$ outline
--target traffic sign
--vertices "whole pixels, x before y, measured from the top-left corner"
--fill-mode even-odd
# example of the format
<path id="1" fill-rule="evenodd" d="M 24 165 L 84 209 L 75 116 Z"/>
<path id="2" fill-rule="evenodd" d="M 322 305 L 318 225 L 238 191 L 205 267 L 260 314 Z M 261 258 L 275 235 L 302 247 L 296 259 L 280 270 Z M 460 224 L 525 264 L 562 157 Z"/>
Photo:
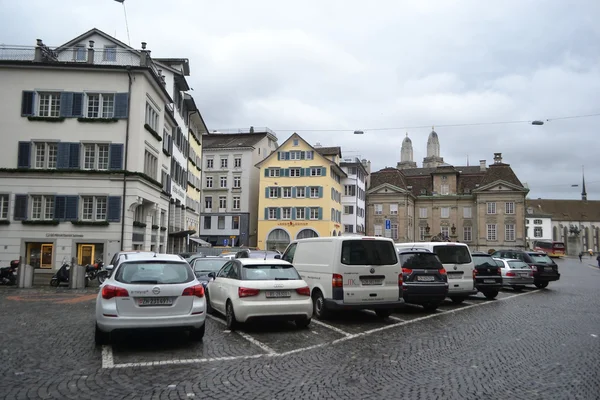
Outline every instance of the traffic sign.
<path id="1" fill-rule="evenodd" d="M 224 246 L 228 246 L 228 239 L 224 239 L 223 244 Z"/>
<path id="2" fill-rule="evenodd" d="M 237 237 L 235 235 L 231 235 L 230 238 L 230 239 L 234 239 Z"/>
<path id="3" fill-rule="evenodd" d="M 390 219 L 386 219 L 385 222 L 385 229 L 387 230 L 391 229 L 391 221 Z"/>

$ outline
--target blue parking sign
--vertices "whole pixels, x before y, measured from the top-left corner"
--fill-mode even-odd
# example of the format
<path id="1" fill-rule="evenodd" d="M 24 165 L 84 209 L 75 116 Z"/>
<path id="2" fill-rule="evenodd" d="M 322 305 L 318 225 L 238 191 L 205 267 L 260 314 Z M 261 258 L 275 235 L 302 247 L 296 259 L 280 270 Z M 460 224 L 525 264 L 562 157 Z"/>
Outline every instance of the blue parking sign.
<path id="1" fill-rule="evenodd" d="M 385 222 L 385 229 L 391 229 L 391 221 L 390 219 L 386 219 Z"/>
<path id="2" fill-rule="evenodd" d="M 224 246 L 228 246 L 228 239 L 224 239 L 223 244 Z"/>

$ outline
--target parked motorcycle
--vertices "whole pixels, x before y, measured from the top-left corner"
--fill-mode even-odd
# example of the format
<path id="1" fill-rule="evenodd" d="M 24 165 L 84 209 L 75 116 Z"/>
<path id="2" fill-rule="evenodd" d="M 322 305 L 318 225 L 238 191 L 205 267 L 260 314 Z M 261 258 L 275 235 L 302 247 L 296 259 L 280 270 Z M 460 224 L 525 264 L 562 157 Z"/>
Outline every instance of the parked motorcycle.
<path id="1" fill-rule="evenodd" d="M 100 284 L 103 284 L 106 279 L 111 276 L 111 271 L 105 268 L 103 263 L 99 263 L 101 266 L 101 270 L 97 273 L 97 277 Z"/>
<path id="2" fill-rule="evenodd" d="M 95 279 L 100 276 L 99 275 L 102 270 L 103 266 L 103 263 L 97 259 L 96 263 L 92 264 L 88 264 L 86 267 L 86 273 L 90 281 Z"/>
<path id="3" fill-rule="evenodd" d="M 69 284 L 70 280 L 70 271 L 71 265 L 63 259 L 62 265 L 60 269 L 53 275 L 50 282 L 50 286 L 56 287 L 60 286 L 60 284 L 64 283 Z M 90 279 L 88 274 L 86 270 L 85 283 L 85 287 L 87 287 L 89 283 Z"/>
<path id="4" fill-rule="evenodd" d="M 0 285 L 16 285 L 16 278 L 15 274 L 17 269 L 19 265 L 19 260 L 14 260 L 10 262 L 10 266 L 6 267 L 0 268 Z"/>

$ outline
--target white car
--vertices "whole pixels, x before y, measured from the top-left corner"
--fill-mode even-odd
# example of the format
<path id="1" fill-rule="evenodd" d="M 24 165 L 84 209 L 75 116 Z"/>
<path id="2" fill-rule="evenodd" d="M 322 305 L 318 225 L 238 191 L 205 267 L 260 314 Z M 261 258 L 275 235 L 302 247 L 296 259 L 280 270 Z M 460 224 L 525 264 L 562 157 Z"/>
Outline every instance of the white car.
<path id="1" fill-rule="evenodd" d="M 313 306 L 308 285 L 300 276 L 292 264 L 283 260 L 273 259 L 266 260 L 247 258 L 229 260 L 217 273 L 210 274 L 214 279 L 208 283 L 206 297 L 213 310 L 225 315 L 228 329 L 235 330 L 239 324 L 255 319 L 293 320 L 298 328 L 305 328 L 310 324 L 313 310 Z"/>
<path id="2" fill-rule="evenodd" d="M 109 278 L 101 285 L 96 302 L 96 319 L 95 342 L 99 345 L 110 343 L 111 331 L 120 330 L 155 328 L 178 328 L 190 331 L 190 339 L 195 340 L 202 340 L 205 332 L 205 318 L 206 302 L 203 285 L 198 281 L 191 267 L 181 256 L 164 254 L 137 254 L 131 253 L 124 255 Z"/>
<path id="3" fill-rule="evenodd" d="M 506 259 L 494 258 L 500 265 L 501 269 L 503 286 L 512 287 L 515 291 L 519 291 L 523 289 L 525 285 L 533 285 L 534 283 L 533 269 L 528 264 L 521 260 L 515 259 Z"/>

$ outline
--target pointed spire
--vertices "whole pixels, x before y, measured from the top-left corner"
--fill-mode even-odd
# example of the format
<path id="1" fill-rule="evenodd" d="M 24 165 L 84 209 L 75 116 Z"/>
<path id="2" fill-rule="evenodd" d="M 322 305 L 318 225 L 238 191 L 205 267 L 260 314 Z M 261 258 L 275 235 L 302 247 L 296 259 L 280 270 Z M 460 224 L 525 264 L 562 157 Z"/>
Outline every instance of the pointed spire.
<path id="1" fill-rule="evenodd" d="M 584 201 L 587 201 L 587 195 L 585 183 L 584 168 L 584 166 L 582 166 L 582 193 L 581 193 L 583 202 Z"/>
<path id="2" fill-rule="evenodd" d="M 467 153 L 467 166 L 469 166 L 469 157 Z"/>

